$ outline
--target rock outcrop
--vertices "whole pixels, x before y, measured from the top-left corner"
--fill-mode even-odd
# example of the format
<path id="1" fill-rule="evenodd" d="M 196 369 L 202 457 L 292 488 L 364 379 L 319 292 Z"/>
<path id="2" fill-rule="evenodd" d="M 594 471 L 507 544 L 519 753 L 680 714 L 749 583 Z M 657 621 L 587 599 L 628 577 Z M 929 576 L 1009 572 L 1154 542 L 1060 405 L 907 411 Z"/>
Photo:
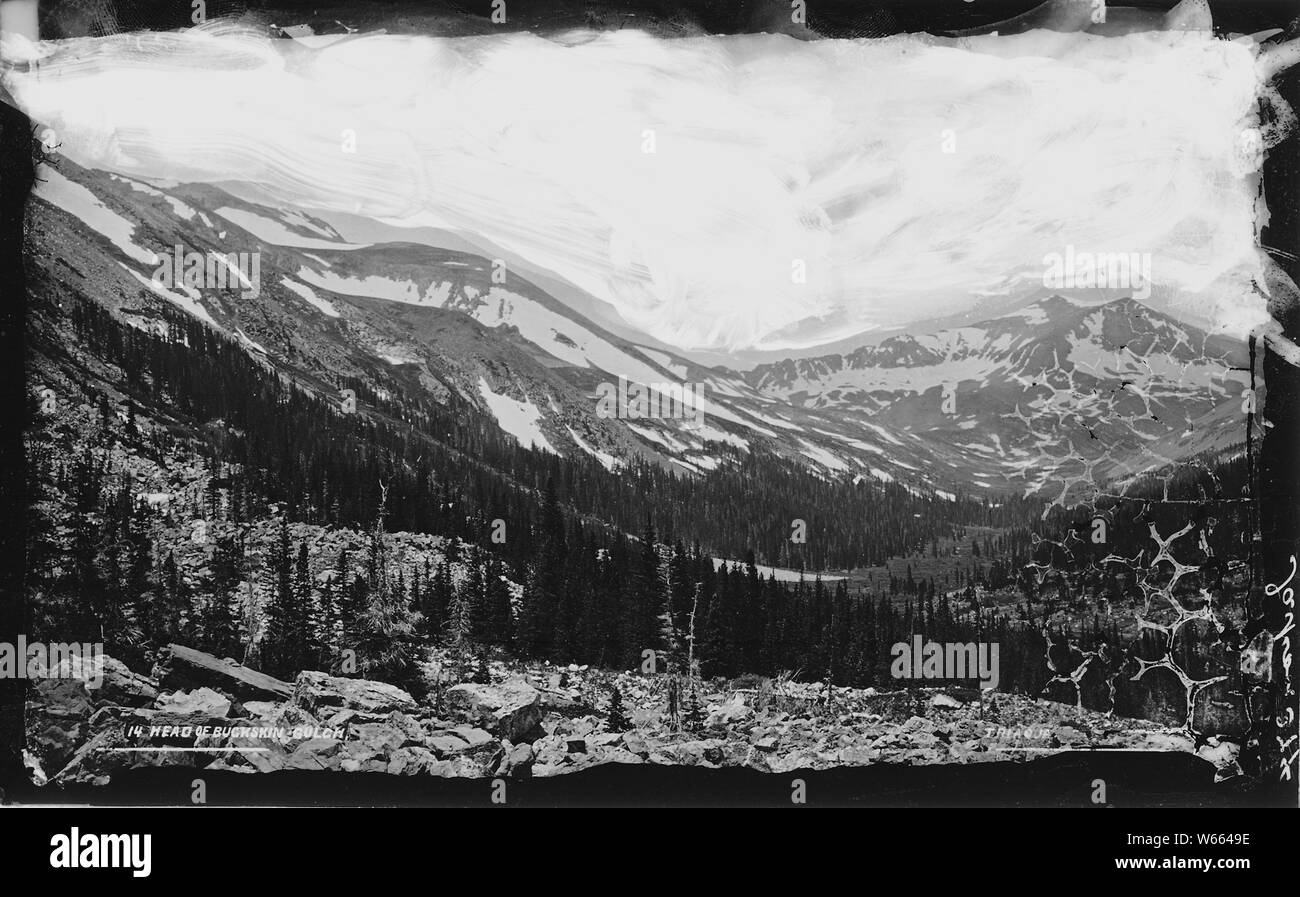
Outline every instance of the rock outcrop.
<path id="1" fill-rule="evenodd" d="M 1221 779 L 1241 774 L 1236 743 L 1216 738 L 1198 748 L 1183 730 L 1014 694 L 976 694 L 964 689 L 828 689 L 820 683 L 765 683 L 759 688 L 730 688 L 723 682 L 704 683 L 694 718 L 668 718 L 666 678 L 572 668 L 559 678 L 548 668 L 493 664 L 494 683 L 457 683 L 423 705 L 392 684 L 304 671 L 291 686 L 243 666 L 175 645 L 158 666 L 163 682 L 139 675 L 111 658 L 103 658 L 104 685 L 92 690 L 82 678 L 37 680 L 29 707 L 29 768 L 53 782 L 103 782 L 122 769 L 171 765 L 252 773 L 302 770 L 454 777 L 546 777 L 611 763 L 743 767 L 774 773 L 884 763 L 925 764 L 1024 760 L 1057 751 L 1098 748 L 1186 751 L 1214 764 Z M 590 709 L 605 704 L 611 687 L 617 687 L 635 724 L 626 731 L 609 731 L 604 714 Z M 205 751 L 174 750 L 189 745 Z M 147 750 L 113 751 L 126 746 Z"/>
<path id="2" fill-rule="evenodd" d="M 538 726 L 542 719 L 541 696 L 537 688 L 522 682 L 511 682 L 498 685 L 485 685 L 466 683 L 448 689 L 446 698 L 449 706 L 465 715 L 467 719 L 512 742 L 530 741 L 538 735 Z"/>
<path id="3" fill-rule="evenodd" d="M 372 713 L 384 713 L 396 710 L 414 709 L 417 703 L 407 692 L 395 686 L 377 681 L 334 676 L 315 671 L 304 671 L 297 677 L 293 689 L 292 699 L 294 704 L 319 715 L 323 708 L 334 707 Z"/>
<path id="4" fill-rule="evenodd" d="M 285 700 L 292 694 L 292 687 L 287 683 L 229 660 L 223 660 L 206 653 L 171 643 L 160 653 L 153 670 L 153 677 L 161 687 L 171 690 L 188 690 L 207 686 L 242 700 Z"/>

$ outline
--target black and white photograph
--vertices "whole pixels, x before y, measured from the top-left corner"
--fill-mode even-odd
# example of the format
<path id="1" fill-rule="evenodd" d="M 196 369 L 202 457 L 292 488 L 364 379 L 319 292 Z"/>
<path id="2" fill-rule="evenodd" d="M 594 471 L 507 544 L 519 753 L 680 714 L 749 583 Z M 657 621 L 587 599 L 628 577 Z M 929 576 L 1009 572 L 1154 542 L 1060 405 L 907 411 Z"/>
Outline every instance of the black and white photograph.
<path id="1" fill-rule="evenodd" d="M 42 807 L 422 807 L 1295 808 L 1300 796 L 1294 616 L 1300 549 L 1300 3 L 1245 0 L 633 0 L 0 0 L 0 331 L 3 365 L 0 681 L 4 816 Z M 1134 824 L 1095 846 L 1097 868 L 1250 869 L 1251 830 L 1239 812 L 1196 828 Z M 147 847 L 115 851 L 46 811 L 36 866 L 124 866 L 147 878 Z"/>

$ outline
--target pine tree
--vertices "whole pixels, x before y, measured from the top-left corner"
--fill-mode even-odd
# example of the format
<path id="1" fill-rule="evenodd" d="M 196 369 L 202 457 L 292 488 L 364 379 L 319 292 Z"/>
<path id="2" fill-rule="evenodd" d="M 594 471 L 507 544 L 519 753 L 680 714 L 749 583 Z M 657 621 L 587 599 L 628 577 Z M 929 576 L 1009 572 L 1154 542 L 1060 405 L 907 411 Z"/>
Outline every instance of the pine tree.
<path id="1" fill-rule="evenodd" d="M 462 601 L 468 610 L 470 621 L 470 639 L 479 644 L 486 644 L 493 640 L 486 599 L 485 572 L 482 560 L 476 557 L 467 564 L 467 576 L 462 586 Z"/>
<path id="2" fill-rule="evenodd" d="M 174 552 L 169 551 L 163 563 L 160 578 L 160 588 L 154 600 L 149 603 L 146 619 L 146 634 L 150 641 L 159 646 L 175 641 L 182 629 L 183 620 L 189 605 L 189 592 L 180 575 Z"/>
<path id="3" fill-rule="evenodd" d="M 307 665 L 310 638 L 308 608 L 304 606 L 299 592 L 294 586 L 294 558 L 287 521 L 282 515 L 278 538 L 271 554 L 271 569 L 274 576 L 274 591 L 266 612 L 265 626 L 261 648 L 261 664 L 265 671 L 280 678 L 292 678 Z"/>
<path id="4" fill-rule="evenodd" d="M 633 572 L 630 616 L 626 622 L 627 646 L 630 650 L 628 661 L 631 665 L 638 664 L 646 649 L 655 651 L 660 657 L 659 666 L 667 667 L 676 651 L 676 639 L 669 602 L 668 584 L 661 567 L 656 532 L 651 520 L 647 517 Z"/>
<path id="5" fill-rule="evenodd" d="M 616 684 L 611 687 L 607 712 L 606 729 L 610 732 L 623 732 L 631 728 L 631 721 L 626 714 L 621 693 Z"/>
<path id="6" fill-rule="evenodd" d="M 422 691 L 419 663 L 421 651 L 418 633 L 419 614 L 411 608 L 405 593 L 396 586 L 389 569 L 384 528 L 387 488 L 381 487 L 380 507 L 371 536 L 370 566 L 372 583 L 366 607 L 357 620 L 357 654 L 362 675 L 403 687 L 418 697 Z"/>
<path id="7" fill-rule="evenodd" d="M 686 712 L 683 718 L 683 727 L 688 730 L 693 731 L 699 730 L 703 725 L 705 720 L 696 690 L 691 688 L 686 701 Z"/>
<path id="8" fill-rule="evenodd" d="M 204 648 L 219 657 L 237 656 L 240 652 L 239 637 L 239 618 L 233 604 L 233 597 L 242 578 L 243 556 L 242 545 L 232 536 L 226 536 L 217 540 L 213 556 L 209 596 L 202 606 L 199 630 Z"/>
<path id="9" fill-rule="evenodd" d="M 468 649 L 472 636 L 472 622 L 470 596 L 465 587 L 455 590 L 445 625 L 445 644 L 456 651 L 462 652 Z"/>
<path id="10" fill-rule="evenodd" d="M 454 591 L 449 564 L 444 560 L 438 566 L 433 576 L 432 585 L 425 591 L 424 605 L 421 609 L 424 616 L 424 627 L 426 634 L 434 639 L 444 632 L 448 619 L 448 614 L 454 600 Z"/>
<path id="11" fill-rule="evenodd" d="M 513 636 L 513 624 L 510 587 L 506 581 L 504 567 L 498 559 L 491 557 L 488 562 L 485 570 L 483 592 L 483 622 L 486 641 L 506 647 L 511 643 Z"/>
<path id="12" fill-rule="evenodd" d="M 566 587 L 568 556 L 568 549 L 563 518 L 553 480 L 548 478 L 545 488 L 541 522 L 534 536 L 537 546 L 533 563 L 525 577 L 523 603 L 519 628 L 519 647 L 527 657 L 549 657 L 553 654 L 555 621 L 561 595 Z"/>
<path id="13" fill-rule="evenodd" d="M 294 568 L 294 580 L 293 584 L 295 605 L 303 616 L 302 625 L 303 644 L 300 661 L 306 666 L 318 668 L 326 658 L 329 640 L 321 602 L 317 597 L 310 569 L 310 555 L 307 543 L 302 541 L 299 546 Z"/>
<path id="14" fill-rule="evenodd" d="M 492 680 L 488 656 L 488 651 L 485 645 L 480 650 L 477 667 L 471 681 L 478 684 L 491 684 Z"/>
<path id="15" fill-rule="evenodd" d="M 217 462 L 214 469 L 208 478 L 204 491 L 206 512 L 209 520 L 215 521 L 220 519 L 222 510 L 220 489 L 221 473 L 221 463 Z"/>

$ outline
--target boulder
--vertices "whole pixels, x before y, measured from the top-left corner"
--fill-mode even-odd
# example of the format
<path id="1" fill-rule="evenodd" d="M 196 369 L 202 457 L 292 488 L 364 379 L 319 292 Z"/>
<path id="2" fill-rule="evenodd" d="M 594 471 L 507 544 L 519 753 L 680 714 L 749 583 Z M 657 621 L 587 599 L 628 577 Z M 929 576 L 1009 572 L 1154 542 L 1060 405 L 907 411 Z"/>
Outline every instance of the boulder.
<path id="1" fill-rule="evenodd" d="M 541 692 L 542 708 L 546 711 L 561 712 L 575 712 L 585 709 L 585 705 L 579 700 L 566 692 L 550 689 L 546 689 Z"/>
<path id="2" fill-rule="evenodd" d="M 279 710 L 280 706 L 278 703 L 266 701 L 249 701 L 244 703 L 243 706 L 249 717 L 255 719 L 269 719 Z"/>
<path id="3" fill-rule="evenodd" d="M 629 752 L 642 758 L 646 757 L 650 753 L 650 749 L 645 739 L 638 733 L 633 731 L 629 732 L 621 733 L 622 743 L 623 748 Z"/>
<path id="4" fill-rule="evenodd" d="M 724 743 L 722 739 L 703 739 L 686 741 L 674 744 L 663 745 L 661 749 L 662 755 L 668 757 L 668 762 L 675 765 L 717 767 L 723 763 L 726 755 L 723 749 Z"/>
<path id="5" fill-rule="evenodd" d="M 48 718 L 34 718 L 29 712 L 27 726 L 28 730 L 26 744 L 45 769 L 58 770 L 68 763 L 93 730 L 85 722 L 61 719 L 52 721 Z"/>
<path id="6" fill-rule="evenodd" d="M 556 736 L 546 736 L 539 739 L 532 744 L 535 759 L 533 771 L 535 775 L 539 775 L 539 766 L 545 771 L 540 774 L 544 774 L 559 767 L 568 762 L 567 745 L 564 739 Z"/>
<path id="7" fill-rule="evenodd" d="M 746 705 L 742 696 L 736 695 L 730 702 L 710 709 L 705 725 L 710 728 L 718 727 L 727 728 L 747 721 L 753 717 L 754 711 Z"/>
<path id="8" fill-rule="evenodd" d="M 89 718 L 94 709 L 94 700 L 84 680 L 77 679 L 48 678 L 33 680 L 29 695 L 29 705 L 45 716 L 68 720 Z"/>
<path id="9" fill-rule="evenodd" d="M 426 745 L 440 757 L 445 758 L 469 749 L 470 745 L 467 741 L 461 738 L 451 731 L 443 731 L 435 733 L 426 739 Z"/>
<path id="10" fill-rule="evenodd" d="M 80 745 L 100 728 L 94 722 L 97 713 L 111 709 L 120 710 L 119 703 L 128 708 L 147 706 L 157 697 L 157 689 L 152 681 L 131 671 L 123 663 L 101 653 L 91 658 L 72 657 L 61 660 L 46 677 L 33 680 L 28 694 L 27 713 L 28 745 L 45 770 L 58 770 L 69 762 Z"/>
<path id="11" fill-rule="evenodd" d="M 231 700 L 210 688 L 202 687 L 190 692 L 179 691 L 169 694 L 165 694 L 159 698 L 155 706 L 157 710 L 180 715 L 197 714 L 210 717 L 223 718 L 228 716 L 231 708 Z"/>
<path id="12" fill-rule="evenodd" d="M 483 730 L 468 726 L 460 726 L 453 729 L 435 730 L 425 741 L 426 745 L 443 757 L 459 753 L 495 741 L 491 734 Z"/>
<path id="13" fill-rule="evenodd" d="M 293 688 L 287 683 L 229 660 L 219 659 L 212 655 L 176 644 L 171 644 L 160 652 L 152 673 L 160 686 L 172 690 L 189 690 L 205 686 L 242 700 L 265 701 L 282 701 L 293 695 Z"/>
<path id="14" fill-rule="evenodd" d="M 321 724 L 310 714 L 301 708 L 291 704 L 286 704 L 278 707 L 266 720 L 267 725 L 280 729 L 286 730 L 280 745 L 284 751 L 292 752 L 304 742 L 310 740 L 319 740 L 322 736 L 315 731 Z M 300 737 L 294 734 L 296 730 L 307 733 Z"/>
<path id="15" fill-rule="evenodd" d="M 200 709 L 189 712 L 178 712 L 148 708 L 135 708 L 119 716 L 121 721 L 125 726 L 142 726 L 146 734 L 154 727 L 178 729 L 186 727 L 221 727 L 237 723 L 227 717 L 212 715 Z M 175 747 L 188 742 L 179 733 L 166 736 L 166 740 Z"/>
<path id="16" fill-rule="evenodd" d="M 387 757 L 400 748 L 410 746 L 424 747 L 423 738 L 416 740 L 411 738 L 399 729 L 386 723 L 367 723 L 351 727 L 348 732 L 350 739 L 347 744 L 351 745 L 353 739 L 358 742 L 368 751 Z"/>
<path id="17" fill-rule="evenodd" d="M 531 776 L 535 757 L 532 746 L 525 743 L 516 745 L 509 749 L 498 771 L 500 775 L 512 778 L 526 778 Z"/>
<path id="18" fill-rule="evenodd" d="M 875 762 L 879 756 L 879 752 L 867 746 L 857 745 L 853 745 L 839 749 L 837 757 L 838 762 L 848 766 L 862 766 Z"/>
<path id="19" fill-rule="evenodd" d="M 437 759 L 426 747 L 410 746 L 399 749 L 392 754 L 386 772 L 391 775 L 448 775 L 447 764 Z"/>
<path id="20" fill-rule="evenodd" d="M 443 774 L 455 777 L 473 778 L 494 776 L 505 757 L 505 750 L 501 742 L 492 740 L 475 746 L 470 746 L 449 756 L 443 763 L 447 771 Z"/>
<path id="21" fill-rule="evenodd" d="M 370 680 L 331 676 L 320 671 L 304 671 L 298 675 L 292 690 L 292 699 L 294 703 L 319 717 L 324 716 L 323 708 L 334 707 L 370 713 L 388 713 L 395 710 L 416 710 L 417 703 L 407 692 L 391 684 Z"/>
<path id="22" fill-rule="evenodd" d="M 557 721 L 549 734 L 563 735 L 573 737 L 584 737 L 596 731 L 601 722 L 598 718 L 591 716 L 564 718 Z"/>
<path id="23" fill-rule="evenodd" d="M 385 720 L 386 724 L 403 733 L 406 745 L 423 745 L 425 738 L 425 733 L 418 719 L 399 711 L 392 711 Z"/>
<path id="24" fill-rule="evenodd" d="M 495 685 L 464 683 L 453 687 L 447 691 L 446 699 L 449 707 L 459 711 L 472 722 L 500 737 L 515 743 L 534 740 L 538 736 L 542 713 L 540 705 L 540 693 L 530 685 L 520 682 L 507 682 Z"/>
<path id="25" fill-rule="evenodd" d="M 134 707 L 147 706 L 158 697 L 157 683 L 150 678 L 132 671 L 122 662 L 103 653 L 90 658 L 73 657 L 62 660 L 50 675 L 60 679 L 74 679 L 84 681 L 92 699 L 95 703 Z M 92 685 L 96 680 L 99 685 Z"/>
<path id="26" fill-rule="evenodd" d="M 211 754 L 183 751 L 116 751 L 112 748 L 133 745 L 121 724 L 114 724 L 98 732 L 82 745 L 71 759 L 50 781 L 56 785 L 77 783 L 106 784 L 114 773 L 120 770 L 174 766 L 206 766 L 211 760 Z"/>
<path id="27" fill-rule="evenodd" d="M 1087 742 L 1087 735 L 1074 726 L 1068 725 L 1060 725 L 1053 730 L 1052 736 L 1056 743 L 1063 745 L 1071 746 Z"/>
<path id="28" fill-rule="evenodd" d="M 481 729 L 468 726 L 459 726 L 451 730 L 456 736 L 463 740 L 471 747 L 475 747 L 488 742 L 494 740 L 491 734 Z"/>
<path id="29" fill-rule="evenodd" d="M 391 754 L 399 749 L 400 743 L 390 738 L 386 739 L 380 731 L 365 731 L 360 733 L 360 738 L 343 742 L 340 768 L 346 771 L 386 772 L 391 758 Z"/>
<path id="30" fill-rule="evenodd" d="M 302 742 L 284 757 L 282 767 L 288 769 L 312 771 L 331 770 L 337 769 L 342 746 L 342 742 L 336 739 L 320 738 L 312 738 Z"/>

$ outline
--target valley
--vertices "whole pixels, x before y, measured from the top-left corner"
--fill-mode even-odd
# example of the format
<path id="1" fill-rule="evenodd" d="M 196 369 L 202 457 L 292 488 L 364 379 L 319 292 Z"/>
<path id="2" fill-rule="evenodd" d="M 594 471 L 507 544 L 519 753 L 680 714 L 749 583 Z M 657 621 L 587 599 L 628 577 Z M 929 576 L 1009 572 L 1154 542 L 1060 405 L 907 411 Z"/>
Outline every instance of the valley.
<path id="1" fill-rule="evenodd" d="M 55 160 L 29 211 L 33 525 L 29 543 L 36 634 L 104 639 L 109 654 L 143 676 L 172 645 L 231 658 L 269 676 L 356 675 L 428 698 L 430 662 L 494 682 L 537 681 L 536 663 L 609 671 L 649 714 L 676 686 L 706 697 L 707 715 L 753 716 L 746 676 L 799 688 L 893 689 L 889 647 L 914 635 L 941 642 L 999 641 L 998 691 L 1028 706 L 1046 701 L 1151 720 L 1189 739 L 1244 730 L 1230 654 L 1256 590 L 1248 566 L 1244 409 L 1251 395 L 1244 348 L 1123 299 L 1094 305 L 1054 296 L 974 325 L 889 337 L 844 353 L 795 358 L 735 371 L 613 333 L 495 259 L 414 243 L 353 243 L 308 211 L 253 204 L 213 186 L 145 184 Z M 242 278 L 153 277 L 164 257 L 254 257 Z M 636 396 L 674 394 L 685 413 L 640 413 Z M 821 763 L 864 761 L 835 729 Z M 561 726 L 540 763 L 549 771 L 583 764 L 560 748 Z M 1167 658 L 1190 679 L 1138 672 L 1137 659 Z M 1171 578 L 1152 542 L 1177 537 L 1179 572 Z M 917 728 L 900 703 L 894 725 Z"/>

